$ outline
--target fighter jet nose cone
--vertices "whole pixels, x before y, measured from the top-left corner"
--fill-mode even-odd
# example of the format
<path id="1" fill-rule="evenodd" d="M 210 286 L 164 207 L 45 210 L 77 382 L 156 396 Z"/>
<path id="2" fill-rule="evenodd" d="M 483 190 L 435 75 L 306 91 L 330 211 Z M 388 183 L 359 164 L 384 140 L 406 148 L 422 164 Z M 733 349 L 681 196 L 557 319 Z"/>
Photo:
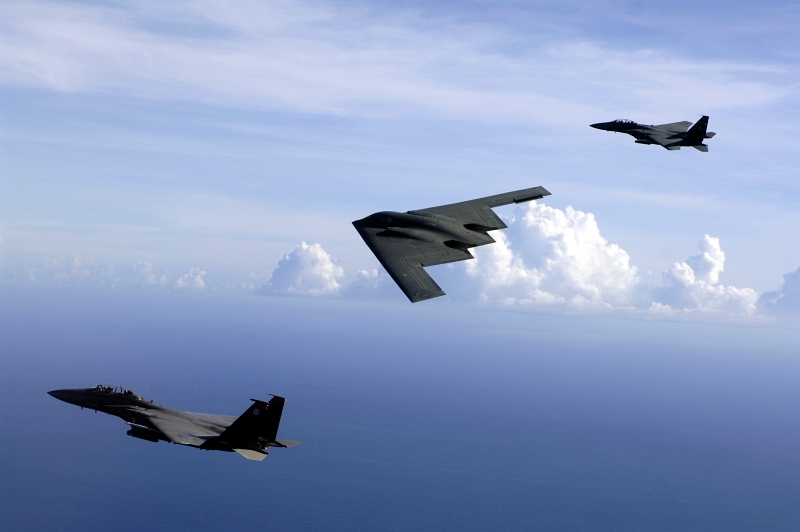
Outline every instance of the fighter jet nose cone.
<path id="1" fill-rule="evenodd" d="M 594 124 L 590 124 L 590 127 L 598 129 L 601 129 L 602 124 L 600 123 L 596 123 Z"/>
<path id="2" fill-rule="evenodd" d="M 69 390 L 54 390 L 52 391 L 48 391 L 47 393 L 53 397 L 60 400 L 64 401 L 69 394 Z"/>

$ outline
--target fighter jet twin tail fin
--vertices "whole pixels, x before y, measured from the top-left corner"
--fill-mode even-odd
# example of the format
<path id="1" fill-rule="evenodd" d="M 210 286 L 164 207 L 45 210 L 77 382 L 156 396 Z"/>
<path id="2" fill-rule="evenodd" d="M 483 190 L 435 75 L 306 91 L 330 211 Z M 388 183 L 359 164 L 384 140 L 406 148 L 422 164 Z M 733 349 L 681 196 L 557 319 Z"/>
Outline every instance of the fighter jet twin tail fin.
<path id="1" fill-rule="evenodd" d="M 253 405 L 238 418 L 219 436 L 219 440 L 228 444 L 236 452 L 246 458 L 253 460 L 263 460 L 266 454 L 266 447 L 292 447 L 301 443 L 290 440 L 276 440 L 279 425 L 285 400 L 283 397 L 273 396 L 269 402 L 253 399 Z"/>

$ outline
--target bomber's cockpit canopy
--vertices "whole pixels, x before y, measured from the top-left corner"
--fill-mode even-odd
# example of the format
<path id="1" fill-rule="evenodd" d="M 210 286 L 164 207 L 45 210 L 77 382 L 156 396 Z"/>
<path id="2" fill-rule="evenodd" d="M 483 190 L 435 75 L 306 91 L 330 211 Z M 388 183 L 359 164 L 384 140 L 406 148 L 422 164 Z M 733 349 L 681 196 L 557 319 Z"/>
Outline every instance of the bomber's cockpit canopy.
<path id="1" fill-rule="evenodd" d="M 121 386 L 117 385 L 108 385 L 100 384 L 93 388 L 96 393 L 112 394 L 134 398 L 142 400 L 142 397 L 137 395 L 132 391 Z"/>

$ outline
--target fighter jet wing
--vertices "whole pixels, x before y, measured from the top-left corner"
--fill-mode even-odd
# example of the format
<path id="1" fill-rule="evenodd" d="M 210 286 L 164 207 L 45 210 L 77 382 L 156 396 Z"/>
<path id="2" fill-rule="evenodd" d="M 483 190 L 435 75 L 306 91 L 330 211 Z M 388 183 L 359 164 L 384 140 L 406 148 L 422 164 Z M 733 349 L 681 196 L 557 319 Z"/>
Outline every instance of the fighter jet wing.
<path id="1" fill-rule="evenodd" d="M 543 187 L 535 187 L 507 193 L 490 196 L 473 200 L 418 210 L 407 211 L 411 214 L 415 214 L 433 216 L 442 215 L 457 219 L 465 225 L 474 225 L 478 229 L 487 231 L 507 228 L 506 224 L 493 212 L 491 208 L 514 203 L 519 203 L 538 199 L 551 194 Z"/>
<path id="2" fill-rule="evenodd" d="M 686 133 L 693 123 L 688 121 L 683 121 L 681 122 L 672 123 L 653 126 L 653 127 L 661 129 L 678 133 Z"/>
<path id="3" fill-rule="evenodd" d="M 474 258 L 467 250 L 449 248 L 441 244 L 424 242 L 399 235 L 395 236 L 378 236 L 386 232 L 381 229 L 360 227 L 355 226 L 359 233 L 385 269 L 412 303 L 445 295 L 441 289 L 426 272 L 423 267 L 465 260 Z"/>
<path id="4" fill-rule="evenodd" d="M 198 447 L 205 443 L 208 439 L 219 436 L 221 434 L 188 419 L 171 414 L 167 412 L 157 412 L 149 418 L 149 421 L 168 438 L 174 443 Z"/>
<path id="5" fill-rule="evenodd" d="M 679 150 L 684 136 L 683 132 L 673 131 L 651 128 L 646 135 L 646 139 L 659 145 L 669 150 Z"/>
<path id="6" fill-rule="evenodd" d="M 647 129 L 646 139 L 656 143 L 669 150 L 679 150 L 686 133 L 693 122 L 684 121 L 681 122 L 651 126 Z"/>

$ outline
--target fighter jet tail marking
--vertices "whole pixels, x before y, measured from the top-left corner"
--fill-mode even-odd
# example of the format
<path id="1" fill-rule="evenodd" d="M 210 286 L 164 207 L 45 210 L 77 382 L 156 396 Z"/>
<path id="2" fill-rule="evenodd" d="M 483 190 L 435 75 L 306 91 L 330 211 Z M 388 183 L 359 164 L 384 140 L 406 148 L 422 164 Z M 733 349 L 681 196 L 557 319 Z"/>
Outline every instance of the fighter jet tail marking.
<path id="1" fill-rule="evenodd" d="M 268 443 L 276 439 L 277 434 L 285 399 L 274 395 L 269 402 L 253 399 L 253 405 L 238 418 L 219 436 L 220 440 L 226 442 L 234 447 L 239 444 L 244 444 L 264 446 Z"/>

